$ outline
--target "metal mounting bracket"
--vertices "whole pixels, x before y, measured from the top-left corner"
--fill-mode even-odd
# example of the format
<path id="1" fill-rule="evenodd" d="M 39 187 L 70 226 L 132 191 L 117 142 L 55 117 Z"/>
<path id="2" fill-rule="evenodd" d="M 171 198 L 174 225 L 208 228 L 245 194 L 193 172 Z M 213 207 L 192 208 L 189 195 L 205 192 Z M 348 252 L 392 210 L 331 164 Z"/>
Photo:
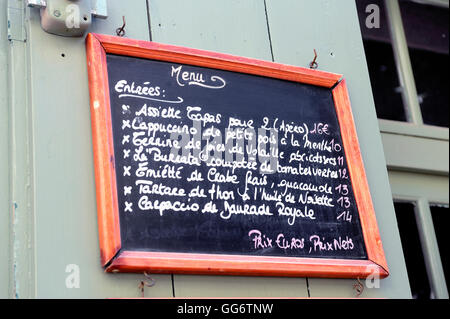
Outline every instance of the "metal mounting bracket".
<path id="1" fill-rule="evenodd" d="M 107 4 L 106 0 L 26 0 L 26 6 L 40 9 L 41 21 L 41 26 L 46 32 L 62 36 L 73 37 L 78 37 L 83 36 L 86 31 L 92 23 L 92 17 L 106 19 L 108 15 L 107 10 Z"/>

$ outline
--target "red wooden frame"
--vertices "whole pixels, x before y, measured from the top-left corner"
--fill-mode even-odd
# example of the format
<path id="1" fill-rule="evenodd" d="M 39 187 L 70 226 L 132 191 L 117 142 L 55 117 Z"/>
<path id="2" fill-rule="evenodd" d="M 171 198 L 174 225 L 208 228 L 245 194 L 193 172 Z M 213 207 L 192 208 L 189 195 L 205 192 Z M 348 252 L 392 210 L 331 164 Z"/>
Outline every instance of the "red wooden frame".
<path id="1" fill-rule="evenodd" d="M 351 278 L 365 278 L 370 275 L 377 275 L 383 278 L 388 276 L 388 269 L 381 241 L 359 146 L 346 84 L 341 75 L 298 67 L 175 46 L 97 34 L 89 34 L 86 40 L 94 155 L 99 236 L 102 264 L 108 272 L 134 272 L 212 274 L 268 276 Z M 179 63 L 263 76 L 309 84 L 328 88 L 332 90 L 355 197 L 358 208 L 368 259 L 362 260 L 268 257 L 251 256 L 142 252 L 121 250 L 119 215 L 114 162 L 114 153 L 106 56 L 107 53 Z"/>

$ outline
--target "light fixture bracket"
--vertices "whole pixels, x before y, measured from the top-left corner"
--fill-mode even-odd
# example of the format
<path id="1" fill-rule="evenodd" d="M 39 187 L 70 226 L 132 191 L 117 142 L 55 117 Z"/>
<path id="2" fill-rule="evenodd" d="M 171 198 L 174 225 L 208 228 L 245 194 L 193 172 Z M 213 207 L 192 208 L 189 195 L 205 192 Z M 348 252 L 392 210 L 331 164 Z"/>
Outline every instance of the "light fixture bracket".
<path id="1" fill-rule="evenodd" d="M 106 19 L 108 15 L 107 10 L 107 4 L 106 0 L 26 0 L 27 6 L 40 9 L 41 21 L 41 26 L 46 32 L 62 36 L 73 37 L 80 37 L 84 35 L 86 31 L 92 23 L 92 17 Z"/>

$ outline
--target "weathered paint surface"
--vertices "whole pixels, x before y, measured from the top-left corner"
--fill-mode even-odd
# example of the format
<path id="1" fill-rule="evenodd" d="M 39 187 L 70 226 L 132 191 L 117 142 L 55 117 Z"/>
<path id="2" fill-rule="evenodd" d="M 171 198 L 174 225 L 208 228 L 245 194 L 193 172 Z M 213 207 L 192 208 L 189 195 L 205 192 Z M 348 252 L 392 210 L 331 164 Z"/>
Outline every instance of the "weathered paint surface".
<path id="1" fill-rule="evenodd" d="M 25 26 L 27 42 L 13 48 L 15 54 L 6 62 L 5 30 L 0 27 L 0 70 L 8 64 L 18 85 L 7 91 L 0 85 L 0 111 L 11 109 L 4 98 L 8 92 L 18 107 L 10 117 L 12 127 L 0 116 L 0 152 L 14 150 L 13 164 L 8 158 L 0 157 L 0 245 L 10 244 L 0 250 L 0 297 L 15 290 L 4 286 L 4 280 L 13 284 L 20 297 L 71 298 L 140 297 L 138 285 L 145 278 L 139 274 L 105 274 L 100 265 L 96 213 L 95 188 L 85 49 L 83 38 L 64 38 L 48 34 L 41 30 L 38 11 L 27 9 Z M 391 275 L 382 281 L 379 289 L 365 289 L 363 297 L 409 298 L 410 294 L 391 197 L 382 144 L 372 96 L 354 1 L 350 0 L 148 0 L 108 1 L 108 20 L 95 20 L 89 32 L 113 34 L 122 23 L 122 14 L 127 20 L 126 37 L 199 48 L 307 67 L 313 58 L 313 49 L 317 49 L 319 69 L 344 74 L 348 84 L 370 188 Z M 213 276 L 153 275 L 157 285 L 145 290 L 148 297 L 218 296 L 299 297 L 351 297 L 355 295 L 353 280 L 227 277 Z M 79 288 L 68 288 L 66 280 L 72 275 L 69 265 L 78 265 L 80 279 Z M 11 213 L 20 213 L 12 233 L 7 232 Z M 9 79 L 0 71 L 0 83 L 7 83 Z M 9 174 L 19 167 L 21 171 L 10 179 Z M 17 198 L 17 207 L 13 208 L 10 199 Z M 4 179 L 14 181 L 12 188 Z M 6 18 L 0 15 L 0 24 Z M 13 256 L 11 260 L 2 256 Z"/>
<path id="2" fill-rule="evenodd" d="M 313 47 L 318 51 L 319 69 L 343 74 L 347 81 L 361 148 L 382 239 L 391 275 L 382 281 L 379 289 L 366 289 L 364 297 L 410 297 L 404 261 L 398 257 L 402 255 L 389 187 L 382 187 L 388 185 L 388 178 L 382 145 L 372 95 L 355 3 L 351 0 L 339 1 L 280 1 L 268 0 L 268 15 L 275 61 L 283 63 L 305 65 L 313 58 Z M 355 296 L 353 285 L 356 281 L 346 280 L 309 279 L 309 286 L 312 297 Z M 296 30 L 296 39 L 286 35 L 286 30 Z"/>
<path id="3" fill-rule="evenodd" d="M 315 1 L 278 0 L 242 1 L 183 1 L 151 0 L 150 5 L 150 16 L 152 36 L 153 41 L 189 46 L 270 60 L 277 62 L 307 67 L 314 57 L 314 48 L 318 51 L 319 69 L 344 74 L 348 84 L 358 133 L 381 234 L 384 243 L 391 275 L 382 281 L 379 289 L 366 289 L 364 297 L 387 297 L 410 298 L 405 266 L 400 244 L 388 181 L 386 166 L 364 53 L 355 4 L 353 0 Z M 347 280 L 313 279 L 309 278 L 309 293 L 304 280 L 300 283 L 305 287 L 302 294 L 314 297 L 355 297 L 353 286 L 355 281 Z M 192 279 L 187 276 L 175 276 L 175 291 L 182 291 L 183 296 L 202 294 L 214 281 L 210 278 Z M 245 45 L 245 30 L 253 30 L 258 28 L 251 38 L 251 46 Z M 221 295 L 235 295 L 238 290 L 231 288 L 220 292 Z M 271 294 L 283 296 L 290 293 L 287 288 Z M 245 287 L 252 287 L 252 281 L 246 281 Z M 184 10 L 177 10 L 181 5 Z"/>
<path id="4" fill-rule="evenodd" d="M 7 60 L 8 50 L 7 29 L 3 26 L 7 26 L 7 1 L 0 1 L 0 33 L 0 122 L 0 298 L 6 298 L 9 296 L 10 278 L 10 263 L 9 248 L 10 244 L 9 229 L 10 220 L 9 215 L 10 208 L 8 204 L 9 202 L 9 162 L 8 149 L 9 145 L 8 104 L 8 67 Z"/>
<path id="5" fill-rule="evenodd" d="M 35 216 L 36 296 L 40 298 L 80 298 L 137 297 L 141 296 L 138 286 L 144 278 L 141 274 L 122 275 L 106 274 L 101 267 L 97 227 L 91 124 L 84 38 L 67 38 L 55 36 L 45 33 L 40 26 L 39 11 L 31 10 L 28 32 L 28 52 L 32 68 L 30 72 L 31 82 L 30 92 L 33 112 L 34 170 Z M 146 0 L 123 1 L 108 1 L 109 16 L 107 20 L 96 20 L 89 31 L 113 34 L 122 21 L 122 15 L 126 15 L 127 21 L 126 35 L 131 38 L 149 40 Z M 155 275 L 156 285 L 150 289 L 146 289 L 147 296 L 172 297 L 171 275 L 161 276 Z M 79 267 L 79 288 L 67 288 L 66 279 L 73 274 L 67 266 L 73 264 Z"/>

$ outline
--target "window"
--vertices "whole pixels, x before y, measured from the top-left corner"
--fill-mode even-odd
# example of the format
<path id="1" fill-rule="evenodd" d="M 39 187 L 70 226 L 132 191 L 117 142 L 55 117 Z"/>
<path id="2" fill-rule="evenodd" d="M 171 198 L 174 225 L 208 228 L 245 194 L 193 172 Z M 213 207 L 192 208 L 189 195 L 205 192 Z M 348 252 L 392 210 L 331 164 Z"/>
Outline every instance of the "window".
<path id="1" fill-rule="evenodd" d="M 376 108 L 378 118 L 399 121 L 407 121 L 406 116 L 402 100 L 401 89 L 399 82 L 395 63 L 392 51 L 392 47 L 390 43 L 381 42 L 370 40 L 365 40 L 364 45 L 369 72 Z"/>
<path id="2" fill-rule="evenodd" d="M 411 62 L 413 67 L 420 105 L 424 124 L 439 126 L 444 127 L 449 127 L 449 97 L 448 93 L 449 81 L 448 70 L 449 66 L 448 59 L 448 54 L 443 54 L 425 50 L 417 49 L 410 49 Z"/>
<path id="3" fill-rule="evenodd" d="M 448 298 L 448 292 L 446 282 L 448 282 L 448 241 L 445 237 L 445 231 L 447 230 L 450 215 L 448 205 L 429 205 L 427 200 L 420 199 L 416 202 L 410 202 L 400 201 L 395 203 L 395 208 L 398 226 L 411 289 L 411 294 L 414 299 L 425 299 Z M 431 223 L 426 223 L 428 218 Z"/>
<path id="4" fill-rule="evenodd" d="M 448 228 L 450 225 L 450 210 L 448 205 L 431 205 L 431 211 L 435 233 L 438 244 L 441 259 L 446 283 L 450 283 L 449 278 L 449 261 L 450 263 L 449 256 L 449 243 L 447 235 Z"/>
<path id="5" fill-rule="evenodd" d="M 416 3 L 412 1 L 408 1 L 402 0 L 400 4 L 401 13 L 413 72 L 417 90 L 418 98 L 424 124 L 449 127 L 449 97 L 448 92 L 449 82 L 448 78 L 449 38 L 449 10 L 444 8 Z"/>
<path id="6" fill-rule="evenodd" d="M 448 2 L 446 8 L 429 5 L 431 1 L 423 0 L 418 3 L 412 0 L 389 1 L 377 0 L 356 0 L 360 22 L 378 118 L 384 119 L 445 127 L 449 127 L 448 68 L 449 44 L 448 40 L 449 17 Z M 370 4 L 376 4 L 380 10 L 380 21 L 379 28 L 370 28 L 366 26 L 366 20 L 368 16 L 366 9 Z"/>
<path id="7" fill-rule="evenodd" d="M 407 121 L 402 99 L 402 91 L 399 79 L 389 32 L 388 23 L 386 19 L 386 12 L 382 0 L 356 0 L 358 11 L 364 46 L 369 72 L 376 108 L 378 118 L 399 121 Z M 370 4 L 375 4 L 380 10 L 380 19 L 379 28 L 368 28 L 366 25 L 366 20 L 368 16 L 366 9 Z"/>
<path id="8" fill-rule="evenodd" d="M 412 203 L 405 203 L 399 202 L 395 204 L 396 216 L 400 234 L 403 251 L 407 268 L 408 276 L 410 284 L 412 296 L 415 299 L 431 299 L 431 290 L 428 277 L 418 229 L 415 216 L 415 205 Z"/>
<path id="9" fill-rule="evenodd" d="M 389 168 L 389 174 L 398 224 L 412 295 L 416 299 L 448 298 L 448 245 L 444 236 L 449 224 L 448 199 L 448 169 L 443 165 L 434 171 L 435 164 L 448 162 L 448 158 L 442 151 L 439 156 L 429 152 L 420 157 L 422 150 L 431 150 L 435 151 L 448 149 L 449 105 L 448 93 L 449 17 L 449 2 L 444 0 L 356 0 L 361 29 L 375 103 L 386 153 L 390 152 L 387 157 L 393 159 Z M 365 21 L 373 12 L 373 4 L 379 9 L 379 23 L 374 27 Z M 410 161 L 411 157 L 420 159 L 416 162 Z M 400 140 L 403 144 L 396 147 Z M 430 165 L 423 165 L 426 160 Z M 409 150 L 403 153 L 404 148 Z"/>

